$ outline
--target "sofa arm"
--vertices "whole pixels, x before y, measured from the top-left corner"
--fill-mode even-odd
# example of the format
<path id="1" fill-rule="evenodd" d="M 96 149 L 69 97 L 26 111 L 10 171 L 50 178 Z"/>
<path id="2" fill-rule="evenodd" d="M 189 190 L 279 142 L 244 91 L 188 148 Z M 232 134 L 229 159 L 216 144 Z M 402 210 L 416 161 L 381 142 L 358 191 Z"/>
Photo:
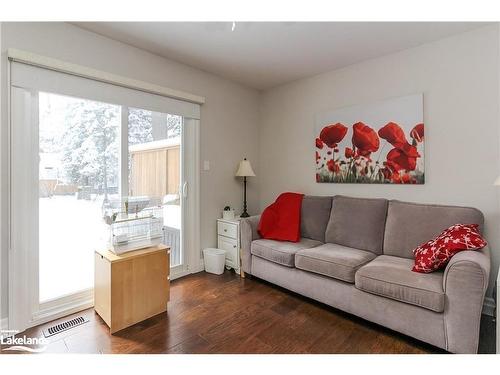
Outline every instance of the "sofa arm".
<path id="1" fill-rule="evenodd" d="M 490 249 L 486 247 L 479 251 L 462 251 L 453 256 L 444 271 L 443 286 L 445 294 L 445 305 L 444 316 L 446 347 L 448 351 L 455 353 L 477 353 L 479 340 L 479 333 L 482 309 L 485 293 L 488 285 L 490 270 Z"/>
<path id="2" fill-rule="evenodd" d="M 241 248 L 240 253 L 242 266 L 242 270 L 247 273 L 251 274 L 251 256 L 250 249 L 252 241 L 261 237 L 257 232 L 257 228 L 260 220 L 260 214 L 255 216 L 251 216 L 247 218 L 242 219 L 240 225 L 240 239 L 241 243 L 240 246 Z"/>

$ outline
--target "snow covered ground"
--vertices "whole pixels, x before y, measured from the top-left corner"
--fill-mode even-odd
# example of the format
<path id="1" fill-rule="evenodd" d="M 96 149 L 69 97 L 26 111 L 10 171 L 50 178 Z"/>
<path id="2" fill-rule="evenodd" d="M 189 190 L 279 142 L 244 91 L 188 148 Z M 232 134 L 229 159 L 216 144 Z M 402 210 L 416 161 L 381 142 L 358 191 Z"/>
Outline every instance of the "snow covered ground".
<path id="1" fill-rule="evenodd" d="M 40 247 L 39 261 L 40 273 L 40 302 L 42 302 L 94 287 L 94 251 L 99 248 L 106 247 L 109 235 L 108 227 L 102 219 L 102 205 L 103 195 L 91 200 L 77 200 L 75 196 L 54 196 L 50 198 L 40 198 Z M 180 206 L 166 205 L 164 209 L 164 225 L 180 229 Z"/>
<path id="2" fill-rule="evenodd" d="M 75 196 L 54 196 L 50 198 L 39 198 L 40 216 L 39 246 L 40 252 L 39 262 L 40 272 L 40 298 L 41 302 L 93 287 L 94 277 L 94 251 L 107 245 L 108 229 L 102 218 L 101 208 L 102 204 L 102 198 L 94 200 L 77 200 Z"/>

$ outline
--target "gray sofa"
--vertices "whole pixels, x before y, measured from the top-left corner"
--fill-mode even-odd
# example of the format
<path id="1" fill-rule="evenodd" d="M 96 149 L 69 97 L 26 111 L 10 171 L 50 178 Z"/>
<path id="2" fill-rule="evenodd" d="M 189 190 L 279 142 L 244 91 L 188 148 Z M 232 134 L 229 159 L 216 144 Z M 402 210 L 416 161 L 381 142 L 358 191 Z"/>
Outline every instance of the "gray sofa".
<path id="1" fill-rule="evenodd" d="M 253 216 L 241 221 L 241 254 L 243 271 L 300 294 L 454 353 L 477 353 L 480 323 L 483 301 L 489 278 L 490 262 L 489 248 L 479 251 L 464 251 L 455 255 L 444 270 L 428 274 L 411 272 L 414 261 L 412 251 L 418 245 L 429 240 L 451 225 L 458 223 L 477 223 L 483 228 L 483 215 L 478 209 L 463 207 L 420 204 L 384 199 L 365 199 L 340 196 L 329 197 L 305 196 L 302 204 L 301 217 L 301 240 L 297 243 L 261 239 L 256 231 L 260 216 Z"/>

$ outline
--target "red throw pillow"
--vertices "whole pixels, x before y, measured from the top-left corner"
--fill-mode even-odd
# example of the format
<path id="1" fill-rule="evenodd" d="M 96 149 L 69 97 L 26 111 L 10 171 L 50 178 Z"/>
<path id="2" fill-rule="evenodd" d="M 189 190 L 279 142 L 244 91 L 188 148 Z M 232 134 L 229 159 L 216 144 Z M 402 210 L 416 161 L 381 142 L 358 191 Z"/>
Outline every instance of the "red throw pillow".
<path id="1" fill-rule="evenodd" d="M 412 251 L 415 257 L 415 263 L 412 272 L 428 273 L 445 268 L 450 259 L 458 252 L 465 250 L 478 250 L 484 248 L 487 244 L 479 232 L 477 224 L 455 224 L 442 232 L 438 237 L 423 244 Z"/>
<path id="2" fill-rule="evenodd" d="M 266 208 L 262 213 L 258 227 L 258 232 L 262 238 L 284 241 L 298 242 L 300 239 L 300 216 L 303 194 L 293 193 L 286 192 L 280 195 L 275 202 Z"/>

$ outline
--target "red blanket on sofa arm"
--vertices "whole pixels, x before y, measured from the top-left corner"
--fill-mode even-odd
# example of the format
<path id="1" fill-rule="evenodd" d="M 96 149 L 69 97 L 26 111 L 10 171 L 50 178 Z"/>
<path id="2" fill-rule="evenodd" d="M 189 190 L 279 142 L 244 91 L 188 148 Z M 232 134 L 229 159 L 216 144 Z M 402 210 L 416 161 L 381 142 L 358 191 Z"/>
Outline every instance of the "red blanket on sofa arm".
<path id="1" fill-rule="evenodd" d="M 279 195 L 275 202 L 267 207 L 262 213 L 257 230 L 262 238 L 284 241 L 297 242 L 300 240 L 300 218 L 302 201 L 304 194 L 287 192 Z"/>

